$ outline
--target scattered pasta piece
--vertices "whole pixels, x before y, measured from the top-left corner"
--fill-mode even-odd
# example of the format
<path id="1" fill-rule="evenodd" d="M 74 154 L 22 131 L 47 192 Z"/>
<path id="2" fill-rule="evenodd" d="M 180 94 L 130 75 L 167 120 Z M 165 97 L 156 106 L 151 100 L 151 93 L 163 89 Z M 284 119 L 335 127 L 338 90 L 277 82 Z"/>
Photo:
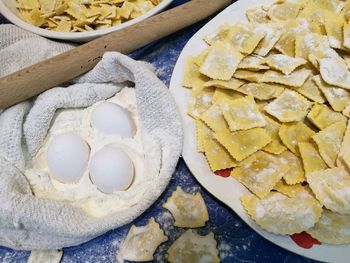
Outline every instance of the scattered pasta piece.
<path id="1" fill-rule="evenodd" d="M 331 58 L 325 58 L 320 60 L 320 72 L 323 80 L 329 84 L 332 85 L 340 87 L 346 89 L 350 89 L 350 74 L 348 69 L 346 65 L 342 60 Z"/>
<path id="2" fill-rule="evenodd" d="M 322 170 L 311 173 L 307 175 L 307 181 L 310 187 L 318 200 L 328 209 L 338 213 L 350 215 L 350 175 L 342 168 L 337 167 L 323 170 Z"/>
<path id="3" fill-rule="evenodd" d="M 326 163 L 330 167 L 335 167 L 337 157 L 340 150 L 342 141 L 346 128 L 346 123 L 342 122 L 338 122 L 329 126 L 323 130 L 312 136 L 313 139 L 316 143 L 318 147 L 321 156 Z"/>
<path id="4" fill-rule="evenodd" d="M 254 128 L 252 129 L 234 132 L 231 133 L 229 130 L 221 131 L 215 134 L 215 138 L 226 148 L 234 159 L 238 161 L 241 161 L 247 157 L 261 149 L 271 142 L 271 138 L 266 131 L 262 128 Z"/>
<path id="5" fill-rule="evenodd" d="M 282 124 L 279 131 L 279 135 L 284 145 L 291 151 L 295 154 L 299 155 L 298 147 L 298 143 L 303 142 L 309 142 L 311 138 L 315 133 L 315 132 L 302 122 L 298 122 L 296 123 L 286 123 Z"/>
<path id="6" fill-rule="evenodd" d="M 292 73 L 296 68 L 307 63 L 306 59 L 301 58 L 297 58 L 291 57 L 281 54 L 274 54 L 276 55 L 272 55 L 268 56 L 265 60 L 265 63 L 269 66 L 274 69 L 282 72 L 283 74 L 288 75 Z"/>
<path id="7" fill-rule="evenodd" d="M 279 154 L 285 151 L 286 149 L 286 147 L 285 147 L 280 139 L 279 134 L 280 124 L 271 118 L 267 116 L 265 116 L 265 120 L 267 121 L 267 125 L 265 127 L 266 132 L 269 134 L 272 139 L 272 141 L 262 149 L 265 151 L 274 154 Z"/>
<path id="8" fill-rule="evenodd" d="M 277 97 L 282 94 L 284 90 L 284 86 L 278 84 L 268 83 L 257 83 L 251 82 L 253 83 L 248 83 L 241 86 L 236 90 L 247 95 L 251 94 L 254 98 L 261 100 L 269 100 Z"/>
<path id="9" fill-rule="evenodd" d="M 314 238 L 318 240 L 323 243 L 339 245 L 340 244 L 345 244 L 350 243 L 350 216 L 337 213 L 324 209 L 322 215 L 320 219 L 313 228 L 307 230 L 306 232 L 310 234 Z"/>
<path id="10" fill-rule="evenodd" d="M 206 205 L 202 196 L 199 191 L 195 195 L 186 193 L 179 186 L 176 189 L 163 205 L 164 208 L 170 211 L 173 216 L 175 220 L 174 226 L 185 228 L 196 228 L 205 226 L 205 223 L 208 221 L 209 217 Z"/>
<path id="11" fill-rule="evenodd" d="M 307 111 L 311 104 L 307 99 L 295 92 L 290 90 L 285 90 L 279 97 L 265 107 L 266 112 L 275 117 L 282 122 L 288 122 L 299 121 L 303 119 L 307 115 Z"/>
<path id="12" fill-rule="evenodd" d="M 331 12 L 327 12 L 327 14 L 325 17 L 325 27 L 328 39 L 330 46 L 334 48 L 342 49 L 344 48 L 343 43 L 343 27 L 345 20 L 345 19 L 343 15 Z"/>
<path id="13" fill-rule="evenodd" d="M 269 193 L 265 198 L 259 199 L 253 195 L 246 195 L 241 197 L 241 201 L 244 208 L 257 224 L 267 231 L 277 234 L 289 235 L 302 232 L 314 226 L 321 216 L 322 210 L 321 206 L 313 196 L 304 189 L 293 197 L 289 197 L 286 195 L 280 193 L 274 192 Z"/>
<path id="14" fill-rule="evenodd" d="M 245 130 L 253 128 L 262 127 L 266 126 L 266 121 L 263 116 L 259 111 L 252 96 L 248 95 L 247 97 L 240 99 L 233 100 L 232 102 L 222 105 L 221 106 L 222 111 L 231 131 Z"/>
<path id="15" fill-rule="evenodd" d="M 169 263 L 188 262 L 202 262 L 219 263 L 220 261 L 218 256 L 219 252 L 217 248 L 217 243 L 212 232 L 211 232 L 205 236 L 201 236 L 197 234 L 191 230 L 188 230 L 178 238 L 170 247 L 167 252 L 168 256 Z"/>
<path id="16" fill-rule="evenodd" d="M 230 176 L 232 176 L 248 188 L 252 192 L 258 196 L 259 198 L 263 198 L 270 193 L 270 192 L 279 181 L 281 180 L 284 173 L 288 168 L 286 163 L 281 162 L 279 158 L 267 153 L 260 151 L 245 159 L 240 166 L 233 169 Z"/>
<path id="17" fill-rule="evenodd" d="M 315 104 L 310 112 L 308 113 L 307 118 L 318 128 L 322 130 L 333 124 L 337 122 L 341 122 L 341 121 L 345 123 L 347 122 L 347 118 L 340 113 L 334 111 L 327 106 L 325 105 Z"/>
<path id="18" fill-rule="evenodd" d="M 221 42 L 219 42 L 210 47 L 213 48 L 209 52 L 203 63 L 200 68 L 200 72 L 205 75 L 211 78 L 216 79 L 223 80 L 227 80 L 231 79 L 239 64 L 243 57 L 240 52 L 235 49 L 229 44 Z"/>
<path id="19" fill-rule="evenodd" d="M 212 98 L 212 103 L 216 104 L 220 104 L 229 103 L 233 100 L 245 97 L 239 92 L 232 90 L 217 88 L 214 93 L 213 100 Z"/>
<path id="20" fill-rule="evenodd" d="M 259 55 L 262 56 L 266 56 L 274 47 L 278 41 L 281 37 L 283 32 L 281 27 L 277 24 L 261 24 L 257 26 L 259 27 L 262 32 L 264 32 L 265 36 L 259 43 L 254 52 L 254 53 Z"/>
<path id="21" fill-rule="evenodd" d="M 322 170 L 327 168 L 327 165 L 322 158 L 319 153 L 317 149 L 317 146 L 312 143 L 308 143 L 304 142 L 306 143 L 300 143 L 298 144 L 299 150 L 302 160 L 306 178 L 307 178 L 308 174 L 317 171 Z"/>
<path id="22" fill-rule="evenodd" d="M 350 102 L 350 94 L 347 90 L 329 85 L 321 79 L 319 75 L 314 77 L 314 80 L 322 92 L 333 109 L 333 110 L 338 111 L 342 111 Z"/>
<path id="23" fill-rule="evenodd" d="M 284 162 L 287 166 L 288 164 L 288 171 L 283 174 L 283 178 L 285 182 L 289 185 L 293 185 L 304 182 L 305 181 L 305 177 L 301 159 L 289 151 L 285 151 L 279 155 L 280 160 Z"/>
<path id="24" fill-rule="evenodd" d="M 288 2 L 284 2 L 282 3 L 273 5 L 269 10 L 268 13 L 269 18 L 274 21 L 285 21 L 291 19 L 296 18 L 299 13 L 301 7 L 299 4 Z"/>
<path id="25" fill-rule="evenodd" d="M 270 70 L 265 72 L 261 80 L 261 82 L 265 82 L 276 83 L 294 87 L 301 87 L 305 82 L 309 76 L 311 72 L 310 70 L 303 68 L 301 69 L 295 70 L 294 72 L 289 75 L 285 75 L 282 73 L 276 71 Z"/>
<path id="26" fill-rule="evenodd" d="M 28 263 L 58 263 L 60 262 L 63 255 L 63 253 L 62 251 L 54 250 L 32 250 L 27 262 Z"/>
<path id="27" fill-rule="evenodd" d="M 132 225 L 123 243 L 122 244 L 117 257 L 124 260 L 140 262 L 141 261 L 150 261 L 154 260 L 153 255 L 159 245 L 169 239 L 165 236 L 163 231 L 153 217 L 149 221 L 147 225 L 139 227 Z"/>

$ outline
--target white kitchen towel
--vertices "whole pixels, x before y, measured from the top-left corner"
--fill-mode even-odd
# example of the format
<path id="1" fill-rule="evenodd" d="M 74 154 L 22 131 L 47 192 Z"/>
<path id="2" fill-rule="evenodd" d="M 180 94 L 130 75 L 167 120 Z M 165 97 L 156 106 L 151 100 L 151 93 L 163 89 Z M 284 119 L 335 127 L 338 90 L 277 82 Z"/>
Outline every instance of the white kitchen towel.
<path id="1" fill-rule="evenodd" d="M 81 244 L 112 229 L 119 227 L 130 222 L 146 210 L 160 195 L 166 187 L 174 171 L 182 149 L 183 134 L 180 116 L 175 103 L 166 86 L 158 79 L 149 66 L 116 52 L 110 52 L 105 54 L 100 62 L 93 70 L 74 80 L 72 86 L 53 88 L 43 93 L 36 98 L 19 104 L 4 110 L 0 116 L 0 245 L 18 249 L 54 249 Z M 23 173 L 27 164 L 37 152 L 44 140 L 55 112 L 59 109 L 64 108 L 87 107 L 98 101 L 106 99 L 120 91 L 120 85 L 114 84 L 132 80 L 135 84 L 136 100 L 145 157 L 152 167 L 149 172 L 154 173 L 154 180 L 141 201 L 129 209 L 101 218 L 95 218 L 91 217 L 78 208 L 64 202 L 38 198 L 33 195 L 29 183 Z M 1 25 L 0 30 L 1 39 L 0 44 L 0 77 L 36 62 L 67 50 L 74 46 L 48 40 L 25 31 L 11 25 Z"/>

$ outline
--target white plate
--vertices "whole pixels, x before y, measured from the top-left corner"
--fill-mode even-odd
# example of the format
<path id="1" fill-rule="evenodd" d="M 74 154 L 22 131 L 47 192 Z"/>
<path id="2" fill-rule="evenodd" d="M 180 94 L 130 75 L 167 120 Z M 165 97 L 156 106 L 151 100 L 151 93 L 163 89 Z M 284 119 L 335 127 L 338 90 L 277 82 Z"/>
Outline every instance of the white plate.
<path id="1" fill-rule="evenodd" d="M 49 38 L 62 40 L 76 42 L 86 42 L 94 39 L 100 36 L 116 31 L 137 23 L 160 12 L 168 6 L 173 0 L 164 0 L 157 6 L 141 16 L 126 22 L 120 25 L 105 29 L 98 30 L 85 32 L 57 32 L 44 29 L 35 26 L 28 23 L 21 19 L 18 15 L 18 11 L 16 7 L 16 0 L 0 0 L 0 13 L 7 19 L 14 24 L 24 29 L 32 32 L 39 35 Z"/>
<path id="2" fill-rule="evenodd" d="M 231 208 L 252 228 L 263 237 L 279 246 L 303 256 L 317 260 L 331 262 L 349 262 L 350 258 L 350 245 L 315 245 L 310 249 L 305 249 L 300 247 L 288 236 L 276 235 L 265 231 L 252 221 L 243 208 L 239 200 L 241 195 L 249 192 L 246 188 L 232 177 L 226 178 L 214 175 L 211 171 L 203 154 L 197 153 L 196 149 L 195 126 L 195 122 L 186 114 L 191 90 L 181 87 L 186 59 L 190 55 L 197 55 L 207 47 L 202 38 L 213 31 L 220 25 L 226 22 L 232 24 L 241 21 L 246 21 L 245 11 L 252 7 L 271 4 L 275 0 L 240 0 L 230 6 L 218 15 L 207 24 L 192 37 L 183 50 L 178 60 L 173 73 L 170 85 L 170 90 L 174 97 L 179 107 L 182 117 L 185 136 L 184 140 L 183 157 L 190 170 L 199 182 L 203 186 L 212 194 Z"/>

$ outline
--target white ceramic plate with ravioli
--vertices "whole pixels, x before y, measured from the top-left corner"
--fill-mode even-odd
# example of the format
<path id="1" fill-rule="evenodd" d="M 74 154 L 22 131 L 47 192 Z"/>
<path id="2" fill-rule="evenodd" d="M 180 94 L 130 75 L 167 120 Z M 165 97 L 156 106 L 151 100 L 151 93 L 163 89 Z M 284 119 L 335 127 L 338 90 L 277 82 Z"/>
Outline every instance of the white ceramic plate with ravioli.
<path id="1" fill-rule="evenodd" d="M 204 36 L 212 32 L 219 26 L 224 23 L 233 24 L 242 21 L 247 21 L 245 14 L 246 10 L 253 7 L 272 4 L 275 0 L 239 0 L 220 13 L 193 36 L 183 50 L 178 60 L 174 70 L 170 85 L 170 91 L 173 94 L 181 112 L 184 128 L 186 126 L 184 140 L 183 157 L 185 161 L 192 173 L 200 183 L 203 186 L 212 194 L 231 208 L 252 228 L 263 237 L 279 246 L 303 256 L 317 260 L 329 262 L 348 262 L 350 257 L 350 245 L 314 245 L 311 249 L 306 249 L 299 246 L 288 236 L 276 235 L 265 231 L 258 226 L 248 215 L 242 206 L 239 200 L 240 196 L 249 192 L 243 185 L 231 177 L 226 178 L 214 175 L 210 169 L 203 154 L 197 152 L 196 148 L 195 127 L 195 123 L 193 119 L 187 115 L 188 102 L 191 96 L 191 90 L 185 88 L 181 85 L 183 78 L 185 63 L 188 56 L 196 56 L 207 47 L 207 44 L 202 40 Z"/>

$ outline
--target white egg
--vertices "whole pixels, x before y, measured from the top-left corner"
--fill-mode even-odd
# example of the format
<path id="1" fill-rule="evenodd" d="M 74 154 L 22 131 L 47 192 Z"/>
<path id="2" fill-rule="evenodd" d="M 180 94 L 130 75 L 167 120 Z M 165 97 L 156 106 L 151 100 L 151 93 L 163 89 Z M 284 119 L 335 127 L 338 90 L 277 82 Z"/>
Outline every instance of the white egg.
<path id="1" fill-rule="evenodd" d="M 97 186 L 99 190 L 105 193 L 112 193 L 116 191 L 122 191 L 127 189 L 130 185 L 133 179 L 134 175 L 134 170 L 133 163 L 129 157 L 122 149 L 115 147 L 110 146 L 106 146 L 94 154 L 91 160 L 89 169 L 91 181 Z"/>
<path id="2" fill-rule="evenodd" d="M 48 147 L 47 154 L 48 165 L 50 172 L 55 178 L 63 183 L 74 183 L 78 182 L 83 175 L 87 168 L 90 153 L 90 149 L 88 144 L 80 137 L 73 133 L 69 132 L 54 136 L 50 143 Z"/>
<path id="3" fill-rule="evenodd" d="M 118 134 L 124 137 L 133 137 L 135 130 L 135 126 L 133 122 L 132 118 L 129 112 L 123 108 L 116 104 L 109 102 L 103 102 L 94 108 L 91 117 L 91 126 L 104 133 L 109 134 Z"/>

